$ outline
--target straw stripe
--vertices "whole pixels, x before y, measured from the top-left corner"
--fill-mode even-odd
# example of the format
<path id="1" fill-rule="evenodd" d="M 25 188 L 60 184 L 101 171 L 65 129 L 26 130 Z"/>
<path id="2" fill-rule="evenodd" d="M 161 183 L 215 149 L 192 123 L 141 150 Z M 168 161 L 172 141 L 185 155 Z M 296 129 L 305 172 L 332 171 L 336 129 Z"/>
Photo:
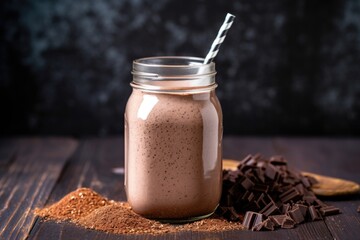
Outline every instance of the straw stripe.
<path id="1" fill-rule="evenodd" d="M 235 16 L 231 14 L 228 13 L 225 18 L 224 22 L 220 28 L 216 38 L 212 44 L 212 45 L 203 63 L 206 64 L 207 64 L 213 61 L 213 60 L 216 56 L 219 50 L 220 46 L 224 40 L 228 31 L 230 28 L 234 20 Z"/>

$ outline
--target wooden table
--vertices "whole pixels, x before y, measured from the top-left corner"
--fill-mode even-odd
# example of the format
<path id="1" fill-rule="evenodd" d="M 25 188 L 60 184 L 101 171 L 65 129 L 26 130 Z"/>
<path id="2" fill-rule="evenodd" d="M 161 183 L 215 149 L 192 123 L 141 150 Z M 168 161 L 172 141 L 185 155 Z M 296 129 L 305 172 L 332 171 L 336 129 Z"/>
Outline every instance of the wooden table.
<path id="1" fill-rule="evenodd" d="M 324 199 L 329 203 L 341 208 L 342 214 L 328 217 L 323 221 L 301 224 L 294 229 L 286 230 L 282 229 L 270 232 L 234 231 L 211 233 L 184 232 L 159 236 L 131 235 L 115 235 L 84 229 L 69 223 L 42 222 L 39 218 L 33 215 L 32 210 L 37 207 L 42 207 L 58 200 L 67 193 L 79 187 L 89 187 L 111 199 L 120 200 L 126 200 L 123 184 L 123 174 L 115 173 L 114 169 L 122 168 L 124 163 L 123 150 L 123 138 L 85 139 L 77 140 L 66 138 L 16 138 L 0 140 L 0 239 L 126 239 L 300 239 L 360 239 L 360 214 L 356 210 L 360 203 L 360 195 L 339 199 Z M 360 139 L 281 138 L 224 137 L 224 158 L 242 159 L 246 154 L 260 152 L 266 156 L 277 154 L 281 154 L 288 158 L 290 165 L 303 170 L 336 177 L 346 178 L 360 183 Z"/>

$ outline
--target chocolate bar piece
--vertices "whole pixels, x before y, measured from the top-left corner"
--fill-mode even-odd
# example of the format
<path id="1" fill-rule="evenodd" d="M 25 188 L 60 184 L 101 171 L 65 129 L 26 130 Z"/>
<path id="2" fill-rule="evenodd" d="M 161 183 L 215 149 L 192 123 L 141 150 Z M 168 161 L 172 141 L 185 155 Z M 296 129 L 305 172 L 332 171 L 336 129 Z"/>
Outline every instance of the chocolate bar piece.
<path id="1" fill-rule="evenodd" d="M 274 231 L 272 230 L 274 230 L 274 226 L 275 226 L 273 222 L 268 218 L 269 219 L 264 220 L 264 221 L 257 225 L 252 228 L 253 231 L 268 230 Z"/>
<path id="2" fill-rule="evenodd" d="M 243 223 L 242 223 L 246 229 L 251 229 L 261 223 L 262 223 L 263 219 L 263 215 L 255 212 L 247 211 L 244 218 Z"/>
<path id="3" fill-rule="evenodd" d="M 321 220 L 322 218 L 319 212 L 315 207 L 316 206 L 310 206 L 309 209 L 309 213 L 312 221 Z"/>
<path id="4" fill-rule="evenodd" d="M 285 214 L 291 209 L 291 205 L 288 203 L 284 204 L 282 206 L 282 213 Z"/>
<path id="5" fill-rule="evenodd" d="M 287 191 L 283 193 L 279 196 L 282 202 L 285 203 L 291 200 L 294 200 L 300 196 L 300 194 L 296 189 L 296 188 L 292 187 L 294 188 L 291 188 Z"/>
<path id="6" fill-rule="evenodd" d="M 279 211 L 279 210 L 275 203 L 272 200 L 259 212 L 266 216 L 268 216 L 274 213 Z"/>
<path id="7" fill-rule="evenodd" d="M 289 216 L 298 224 L 304 221 L 305 220 L 303 215 L 300 209 L 300 208 L 295 206 L 293 209 L 288 212 Z"/>
<path id="8" fill-rule="evenodd" d="M 320 207 L 320 212 L 322 216 L 327 216 L 336 214 L 340 213 L 340 209 L 333 206 L 325 206 L 321 208 Z"/>
<path id="9" fill-rule="evenodd" d="M 305 218 L 307 214 L 308 208 L 306 205 L 300 204 L 295 204 L 294 206 L 299 208 L 304 218 Z"/>
<path id="10" fill-rule="evenodd" d="M 271 215 L 273 216 L 269 216 L 268 220 L 269 218 L 274 224 L 274 225 L 278 227 L 282 225 L 286 217 L 286 215 Z"/>
<path id="11" fill-rule="evenodd" d="M 285 217 L 282 223 L 281 228 L 289 229 L 290 228 L 294 228 L 295 224 L 295 221 L 290 217 L 289 216 L 285 216 Z"/>
<path id="12" fill-rule="evenodd" d="M 249 155 L 243 160 L 240 163 L 235 171 L 229 171 L 225 170 L 223 173 L 223 190 L 220 202 L 219 207 L 216 213 L 231 221 L 241 221 L 244 215 L 243 224 L 248 229 L 257 231 L 262 230 L 272 230 L 276 228 L 292 228 L 297 224 L 307 221 L 313 221 L 318 220 L 325 216 L 338 213 L 341 211 L 337 208 L 326 204 L 317 198 L 311 189 L 312 185 L 317 183 L 314 178 L 302 175 L 300 171 L 290 169 L 287 165 L 287 160 L 281 156 L 274 156 L 267 160 L 259 154 L 253 155 Z"/>

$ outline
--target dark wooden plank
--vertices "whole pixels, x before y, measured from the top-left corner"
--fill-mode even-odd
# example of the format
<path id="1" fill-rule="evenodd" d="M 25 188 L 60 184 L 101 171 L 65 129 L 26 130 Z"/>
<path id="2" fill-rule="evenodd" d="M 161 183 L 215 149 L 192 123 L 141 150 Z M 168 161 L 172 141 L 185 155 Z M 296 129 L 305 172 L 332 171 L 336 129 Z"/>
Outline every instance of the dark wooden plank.
<path id="1" fill-rule="evenodd" d="M 49 203 L 56 201 L 69 192 L 78 187 L 84 186 L 92 188 L 110 198 L 118 200 L 125 200 L 123 185 L 123 177 L 112 174 L 112 169 L 116 167 L 123 166 L 123 141 L 120 139 L 92 139 L 83 142 L 64 172 L 52 194 L 49 199 Z M 215 238 L 235 239 L 242 237 L 264 239 L 268 238 L 289 239 L 301 236 L 310 236 L 314 239 L 328 239 L 332 238 L 323 222 L 302 225 L 294 230 L 284 230 L 267 233 L 262 233 L 247 231 L 241 231 L 218 233 L 211 233 L 185 232 L 154 237 L 150 236 L 127 236 L 108 234 L 92 231 L 82 229 L 71 224 L 58 224 L 50 222 L 37 222 L 30 235 L 29 239 L 48 239 L 54 237 L 57 239 L 76 239 L 83 235 L 88 239 L 186 239 L 190 238 L 194 239 Z M 260 139 L 258 138 L 239 138 L 231 137 L 224 140 L 224 155 L 230 158 L 244 157 L 247 153 L 255 153 L 259 152 L 269 155 L 275 154 L 271 138 Z"/>
<path id="2" fill-rule="evenodd" d="M 56 186 L 48 199 L 47 204 L 50 204 L 59 200 L 66 194 L 80 187 L 88 187 L 111 199 L 119 201 L 125 201 L 126 199 L 123 182 L 124 178 L 123 174 L 115 174 L 112 170 L 124 166 L 123 142 L 123 138 L 107 138 L 105 139 L 90 139 L 82 141 L 78 149 L 62 174 Z M 48 226 L 53 229 L 51 234 L 58 234 L 61 239 L 69 239 L 67 233 L 78 235 L 72 231 L 79 228 L 68 227 L 72 224 L 59 224 L 62 226 L 53 226 L 51 222 L 44 222 L 38 221 L 29 235 L 29 239 L 49 239 L 49 235 Z M 90 230 L 86 238 L 91 240 L 91 236 L 95 237 L 100 233 Z"/>
<path id="3" fill-rule="evenodd" d="M 123 183 L 123 175 L 115 174 L 113 172 L 114 168 L 124 167 L 123 138 L 106 138 L 104 139 L 88 139 L 81 142 L 78 149 L 69 163 L 68 163 L 57 184 L 49 198 L 47 204 L 50 204 L 58 200 L 66 194 L 80 187 L 89 187 L 107 197 L 113 199 L 125 201 L 125 195 Z"/>
<path id="4" fill-rule="evenodd" d="M 359 239 L 360 227 L 360 214 L 356 211 L 358 206 L 360 206 L 360 199 L 359 195 L 354 197 L 347 200 L 344 199 L 335 201 L 327 201 L 328 203 L 337 207 L 341 209 L 342 214 L 333 216 L 328 216 L 325 221 L 330 231 L 335 239 Z"/>
<path id="5" fill-rule="evenodd" d="M 35 220 L 35 216 L 31 213 L 35 207 L 42 207 L 49 195 L 57 179 L 61 172 L 66 161 L 74 151 L 77 145 L 76 141 L 70 139 L 52 138 L 29 138 L 27 139 L 20 139 L 16 141 L 17 146 L 16 157 L 7 170 L 0 178 L 0 239 L 22 239 L 26 238 Z"/>
<path id="6" fill-rule="evenodd" d="M 15 156 L 16 147 L 18 146 L 15 139 L 1 139 L 0 142 L 0 171 L 7 168 L 11 163 L 14 160 Z"/>
<path id="7" fill-rule="evenodd" d="M 46 222 L 46 224 L 36 224 L 34 228 L 34 234 L 30 237 L 33 239 L 61 239 L 65 240 L 78 239 L 102 239 L 106 240 L 129 239 L 133 240 L 156 239 L 172 240 L 175 239 L 223 239 L 257 239 L 261 240 L 272 239 L 334 239 L 327 230 L 323 233 L 319 227 L 320 221 L 312 224 L 308 223 L 303 225 L 298 226 L 297 231 L 283 229 L 271 232 L 265 232 L 239 231 L 231 231 L 211 233 L 199 232 L 184 232 L 174 233 L 156 236 L 146 235 L 121 235 L 109 234 L 97 231 L 85 229 L 70 223 L 66 223 Z M 308 227 L 304 227 L 307 225 L 311 225 Z"/>

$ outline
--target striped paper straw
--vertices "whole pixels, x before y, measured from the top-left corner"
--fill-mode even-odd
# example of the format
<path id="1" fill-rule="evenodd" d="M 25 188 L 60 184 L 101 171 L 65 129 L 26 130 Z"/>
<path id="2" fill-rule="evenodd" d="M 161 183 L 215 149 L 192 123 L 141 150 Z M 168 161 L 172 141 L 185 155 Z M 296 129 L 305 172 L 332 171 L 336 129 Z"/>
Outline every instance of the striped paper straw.
<path id="1" fill-rule="evenodd" d="M 232 24 L 234 20 L 235 16 L 229 13 L 227 13 L 226 17 L 224 21 L 224 22 L 220 28 L 216 38 L 212 44 L 212 45 L 203 63 L 206 64 L 207 64 L 213 61 L 213 60 L 216 56 L 219 50 L 220 46 L 224 40 L 228 31 Z"/>

